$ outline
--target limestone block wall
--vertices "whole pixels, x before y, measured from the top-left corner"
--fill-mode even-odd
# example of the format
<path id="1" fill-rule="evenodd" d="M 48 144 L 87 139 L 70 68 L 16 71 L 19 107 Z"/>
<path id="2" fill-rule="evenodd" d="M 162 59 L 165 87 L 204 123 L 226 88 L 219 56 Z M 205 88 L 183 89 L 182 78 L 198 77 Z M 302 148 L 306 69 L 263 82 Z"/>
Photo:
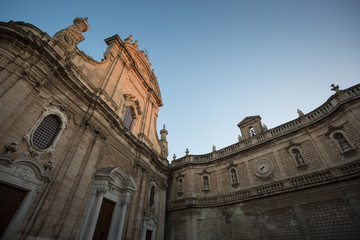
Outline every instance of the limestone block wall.
<path id="1" fill-rule="evenodd" d="M 168 239 L 263 239 L 357 239 L 360 232 L 360 228 L 357 215 L 355 213 L 359 203 L 359 183 L 356 179 L 341 185 L 341 189 L 335 184 L 325 187 L 309 190 L 300 191 L 261 199 L 247 201 L 240 203 L 229 204 L 217 207 L 207 208 L 206 207 L 175 211 L 171 213 L 171 227 L 173 230 L 169 232 Z"/>
<path id="2" fill-rule="evenodd" d="M 263 135 L 253 137 L 212 153 L 201 155 L 189 155 L 173 161 L 170 167 L 172 171 L 168 208 L 169 218 L 166 237 L 170 239 L 329 239 L 356 239 L 360 229 L 359 220 L 360 148 L 360 114 L 360 86 L 358 85 L 334 95 L 322 106 L 305 116 L 275 128 L 265 131 Z M 210 179 L 208 191 L 204 191 L 202 175 L 208 175 Z M 184 184 L 183 194 L 178 193 L 178 177 L 182 177 Z M 334 134 L 341 134 L 341 142 L 335 139 Z M 232 175 L 236 171 L 236 180 Z M 330 112 L 330 104 L 333 108 Z"/>

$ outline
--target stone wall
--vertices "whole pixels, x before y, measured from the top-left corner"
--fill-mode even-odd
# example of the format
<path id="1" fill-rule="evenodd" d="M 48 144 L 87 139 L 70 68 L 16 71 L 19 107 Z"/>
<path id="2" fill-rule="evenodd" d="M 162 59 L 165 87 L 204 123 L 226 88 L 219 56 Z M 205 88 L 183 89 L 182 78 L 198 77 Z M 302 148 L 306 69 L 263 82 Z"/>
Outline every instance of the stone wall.
<path id="1" fill-rule="evenodd" d="M 356 239 L 360 229 L 359 219 L 360 213 L 359 191 L 360 187 L 360 141 L 360 85 L 338 92 L 319 108 L 290 122 L 269 130 L 265 129 L 261 134 L 246 138 L 231 146 L 203 155 L 189 155 L 173 161 L 169 167 L 172 172 L 168 212 L 171 220 L 186 222 L 186 238 L 177 234 L 176 225 L 167 224 L 167 236 L 171 239 Z M 180 175 L 184 182 L 184 194 L 177 194 L 176 181 Z M 203 181 L 201 177 L 204 173 L 210 177 L 210 186 L 208 191 L 203 190 Z M 340 143 L 334 136 L 335 132 L 342 137 Z M 237 177 L 234 182 L 231 170 L 236 171 Z M 262 118 L 256 116 L 257 122 Z"/>
<path id="2" fill-rule="evenodd" d="M 353 179 L 340 187 L 336 183 L 315 189 L 295 191 L 296 192 L 273 196 L 210 208 L 196 208 L 184 210 L 177 210 L 170 213 L 173 220 L 172 225 L 174 229 L 171 233 L 172 239 L 267 239 L 357 239 L 360 232 L 360 226 L 358 220 L 358 216 L 359 212 L 355 213 L 360 203 L 359 189 L 360 184 L 357 179 Z M 349 204 L 349 198 L 353 203 Z M 183 231 L 187 228 L 187 232 Z"/>

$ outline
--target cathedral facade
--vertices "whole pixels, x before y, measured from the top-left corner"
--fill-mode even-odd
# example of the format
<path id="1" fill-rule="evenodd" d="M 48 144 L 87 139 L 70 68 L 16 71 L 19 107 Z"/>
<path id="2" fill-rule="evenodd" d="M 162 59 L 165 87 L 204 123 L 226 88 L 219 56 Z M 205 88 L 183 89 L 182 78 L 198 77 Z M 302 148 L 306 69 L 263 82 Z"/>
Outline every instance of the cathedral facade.
<path id="1" fill-rule="evenodd" d="M 71 26 L 58 32 L 52 37 L 30 24 L 21 22 L 0 23 L 0 174 L 0 239 L 125 239 L 129 240 L 196 239 L 356 239 L 360 233 L 360 84 L 343 90 L 333 84 L 334 94 L 321 106 L 306 115 L 300 111 L 297 119 L 271 129 L 262 124 L 260 116 L 248 116 L 238 124 L 241 134 L 236 144 L 202 155 L 192 155 L 187 151 L 184 157 L 168 162 L 167 130 L 164 126 L 159 132 L 156 127 L 159 108 L 163 105 L 159 85 L 146 53 L 140 50 L 131 35 L 123 40 L 117 35 L 104 39 L 108 46 L 102 61 L 97 62 L 76 47 L 84 38 L 82 33 L 88 30 L 87 18 L 76 18 Z"/>

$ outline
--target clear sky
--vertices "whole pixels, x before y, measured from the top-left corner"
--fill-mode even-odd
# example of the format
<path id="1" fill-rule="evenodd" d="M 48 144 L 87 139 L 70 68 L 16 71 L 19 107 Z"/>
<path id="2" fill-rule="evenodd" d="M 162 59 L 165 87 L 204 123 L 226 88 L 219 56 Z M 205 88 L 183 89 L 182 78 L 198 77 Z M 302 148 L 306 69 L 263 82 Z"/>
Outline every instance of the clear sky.
<path id="1" fill-rule="evenodd" d="M 169 161 L 176 154 L 178 158 L 183 156 L 185 149 L 189 148 L 191 154 L 203 154 L 211 152 L 213 144 L 219 149 L 237 142 L 237 137 L 240 132 L 237 125 L 245 116 L 260 115 L 263 123 L 272 128 L 297 118 L 297 107 L 306 114 L 325 102 L 334 93 L 329 89 L 332 83 L 338 84 L 342 90 L 360 82 L 360 0 L 297 0 L 286 0 L 212 1 L 208 0 L 158 1 L 82 1 L 2 0 L 0 10 L 0 21 L 22 21 L 30 23 L 52 36 L 58 31 L 69 26 L 75 17 L 89 17 L 90 30 L 84 34 L 86 40 L 77 46 L 96 60 L 101 60 L 106 47 L 104 39 L 117 34 L 124 40 L 131 33 L 134 40 L 139 40 L 139 48 L 147 51 L 159 83 L 164 105 L 159 111 L 158 126 L 159 132 L 165 122 L 168 131 L 169 153 Z"/>

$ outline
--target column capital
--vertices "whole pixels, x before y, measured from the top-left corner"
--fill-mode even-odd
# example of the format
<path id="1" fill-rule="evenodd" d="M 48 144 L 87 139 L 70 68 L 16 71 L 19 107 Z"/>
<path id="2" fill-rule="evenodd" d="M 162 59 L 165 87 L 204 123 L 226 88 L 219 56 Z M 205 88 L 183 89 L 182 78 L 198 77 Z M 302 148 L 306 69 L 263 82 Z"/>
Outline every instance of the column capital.
<path id="1" fill-rule="evenodd" d="M 121 206 L 126 207 L 127 207 L 130 202 L 130 200 L 128 199 L 124 199 L 120 201 L 121 205 Z"/>

